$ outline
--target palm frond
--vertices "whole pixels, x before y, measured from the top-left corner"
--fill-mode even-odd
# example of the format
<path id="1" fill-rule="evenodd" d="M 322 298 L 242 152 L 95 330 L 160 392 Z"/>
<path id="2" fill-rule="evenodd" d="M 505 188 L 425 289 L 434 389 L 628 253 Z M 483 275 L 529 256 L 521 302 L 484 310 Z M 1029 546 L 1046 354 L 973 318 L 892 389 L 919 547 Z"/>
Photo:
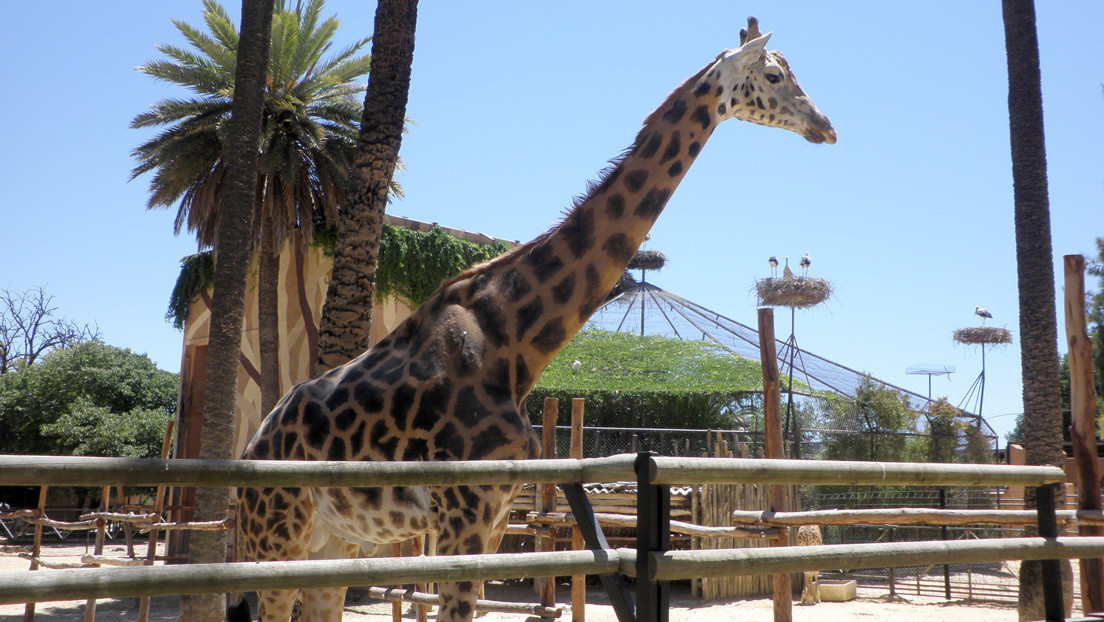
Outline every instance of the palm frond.
<path id="1" fill-rule="evenodd" d="M 224 7 L 215 0 L 204 0 L 204 20 L 213 37 L 217 41 L 227 50 L 234 50 L 235 56 L 239 41 L 238 29 Z"/>
<path id="2" fill-rule="evenodd" d="M 151 61 L 136 68 L 140 72 L 145 73 L 158 80 L 178 85 L 203 95 L 214 96 L 229 96 L 228 90 L 232 93 L 232 80 L 227 82 L 226 77 L 219 72 L 211 71 L 211 67 L 203 67 L 189 66 L 166 61 Z"/>

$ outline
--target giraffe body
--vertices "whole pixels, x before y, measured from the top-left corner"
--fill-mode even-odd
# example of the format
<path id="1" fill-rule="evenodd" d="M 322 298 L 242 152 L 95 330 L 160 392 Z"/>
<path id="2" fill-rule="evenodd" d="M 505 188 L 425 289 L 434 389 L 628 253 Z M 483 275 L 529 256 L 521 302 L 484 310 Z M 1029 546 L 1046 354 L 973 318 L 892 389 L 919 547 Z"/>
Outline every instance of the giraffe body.
<path id="1" fill-rule="evenodd" d="M 800 603 L 812 605 L 821 602 L 819 586 L 819 571 L 806 571 L 804 574 L 803 589 Z M 818 525 L 804 525 L 799 527 L 797 534 L 798 545 L 803 546 L 818 546 L 823 544 L 821 531 Z"/>
<path id="2" fill-rule="evenodd" d="M 728 117 L 791 130 L 814 142 L 835 143 L 835 130 L 798 85 L 781 53 L 765 50 L 766 39 L 751 18 L 748 32 L 741 31 L 741 48 L 726 51 L 680 86 L 646 120 L 634 143 L 556 228 L 500 257 L 472 269 L 447 282 L 395 330 L 362 356 L 292 389 L 269 414 L 245 450 L 243 458 L 313 460 L 407 460 L 525 459 L 539 457 L 539 443 L 520 405 L 545 367 L 604 300 L 717 124 Z M 342 489 L 246 488 L 239 491 L 239 538 L 247 560 L 269 560 L 352 557 L 363 549 L 433 531 L 438 534 L 438 554 L 476 554 L 496 551 L 516 489 L 513 485 Z M 478 582 L 441 583 L 438 621 L 471 622 Z M 344 589 L 303 589 L 303 620 L 340 620 Z M 260 592 L 262 620 L 289 620 L 296 590 Z"/>

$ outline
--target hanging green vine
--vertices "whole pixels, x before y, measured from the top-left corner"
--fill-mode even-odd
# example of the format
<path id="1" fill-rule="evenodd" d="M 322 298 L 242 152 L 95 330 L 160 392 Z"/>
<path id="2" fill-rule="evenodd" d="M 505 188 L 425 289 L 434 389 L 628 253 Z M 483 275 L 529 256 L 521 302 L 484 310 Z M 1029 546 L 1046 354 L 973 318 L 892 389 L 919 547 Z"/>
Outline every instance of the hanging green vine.
<path id="1" fill-rule="evenodd" d="M 213 284 L 214 274 L 214 263 L 212 251 L 207 251 L 185 257 L 181 261 L 181 270 L 170 297 L 169 307 L 166 313 L 166 320 L 171 321 L 175 328 L 183 330 L 191 303 L 199 296 L 201 292 L 209 290 Z"/>
<path id="2" fill-rule="evenodd" d="M 450 236 L 438 225 L 424 232 L 385 224 L 382 233 L 377 265 L 376 283 L 377 299 L 382 300 L 390 296 L 398 296 L 408 300 L 416 306 L 423 302 L 446 280 L 474 265 L 498 256 L 510 248 L 503 242 L 487 245 L 463 241 Z M 172 293 L 166 318 L 178 329 L 183 329 L 191 303 L 213 284 L 214 264 L 210 251 L 186 257 L 181 260 L 182 268 Z M 332 256 L 334 237 L 332 228 L 316 227 L 313 245 L 320 247 L 325 255 Z"/>
<path id="3" fill-rule="evenodd" d="M 389 296 L 399 296 L 419 305 L 437 290 L 441 283 L 474 265 L 498 256 L 509 249 L 502 241 L 491 245 L 478 244 L 453 238 L 435 224 L 431 230 L 423 232 L 385 224 L 378 256 L 376 280 L 377 298 L 381 300 Z"/>

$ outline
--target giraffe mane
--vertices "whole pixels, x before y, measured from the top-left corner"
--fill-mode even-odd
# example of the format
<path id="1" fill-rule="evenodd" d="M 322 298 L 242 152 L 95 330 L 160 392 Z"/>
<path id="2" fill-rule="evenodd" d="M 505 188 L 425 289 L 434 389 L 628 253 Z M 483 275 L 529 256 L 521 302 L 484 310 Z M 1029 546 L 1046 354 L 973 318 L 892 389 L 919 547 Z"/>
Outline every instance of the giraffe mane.
<path id="1" fill-rule="evenodd" d="M 609 178 L 621 165 L 626 157 L 637 149 L 642 142 L 647 136 L 647 129 L 654 123 L 661 112 L 667 110 L 672 103 L 697 82 L 716 61 L 714 60 L 687 79 L 678 87 L 669 93 L 663 102 L 644 119 L 641 129 L 630 146 L 624 149 L 620 154 L 609 160 L 607 166 L 598 174 L 598 178 L 587 183 L 585 193 L 576 197 L 571 208 L 563 213 L 565 218 L 574 210 L 591 198 L 597 191 L 603 187 Z M 562 218 L 552 229 L 562 224 Z"/>

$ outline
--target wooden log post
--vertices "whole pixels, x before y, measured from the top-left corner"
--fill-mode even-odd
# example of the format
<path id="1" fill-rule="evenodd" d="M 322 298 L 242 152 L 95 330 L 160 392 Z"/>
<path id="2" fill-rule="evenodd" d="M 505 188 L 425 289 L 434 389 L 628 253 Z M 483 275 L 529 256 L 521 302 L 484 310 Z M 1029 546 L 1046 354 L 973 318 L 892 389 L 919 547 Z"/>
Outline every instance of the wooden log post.
<path id="1" fill-rule="evenodd" d="M 105 542 L 107 522 L 105 518 L 101 517 L 96 519 L 96 535 L 94 549 L 94 556 L 102 556 Z M 94 622 L 96 613 L 97 599 L 93 598 L 86 599 L 84 618 L 84 622 Z M 110 505 L 110 497 L 111 491 L 110 486 L 101 486 L 101 506 L 102 512 L 107 512 Z M 99 564 L 94 564 L 94 567 L 99 567 Z"/>
<path id="2" fill-rule="evenodd" d="M 1065 302 L 1064 306 L 1069 365 L 1073 454 L 1079 478 L 1078 495 L 1078 509 L 1096 511 L 1103 510 L 1100 490 L 1101 476 L 1097 454 L 1095 415 L 1095 397 L 1093 368 L 1091 359 L 1092 345 L 1088 335 L 1085 302 L 1084 270 L 1086 266 L 1082 255 L 1065 255 L 1064 260 Z M 1079 561 L 1083 612 L 1104 612 L 1104 559 L 1083 559 Z M 1078 533 L 1083 536 L 1104 536 L 1104 527 L 1093 525 L 1080 525 Z"/>
<path id="3" fill-rule="evenodd" d="M 780 376 L 776 351 L 773 309 L 761 308 L 758 311 L 758 326 L 763 384 L 764 406 L 764 447 L 765 455 L 768 459 L 785 457 L 782 429 L 780 390 Z M 787 573 L 775 573 L 772 580 L 772 589 L 775 622 L 792 622 L 792 591 L 791 576 Z M 771 511 L 779 512 L 787 510 L 786 486 L 774 484 L 768 487 L 769 503 Z M 779 537 L 771 542 L 771 546 L 785 546 L 788 542 L 788 531 L 783 527 L 779 533 Z"/>
<path id="4" fill-rule="evenodd" d="M 44 526 L 40 519 L 46 519 L 46 505 L 48 486 L 44 485 L 39 488 L 39 494 L 35 526 L 31 560 L 29 571 L 39 570 L 39 560 L 41 556 L 41 549 Z M 24 617 L 24 622 L 34 622 L 36 603 L 32 601 L 25 604 Z"/>
<path id="5" fill-rule="evenodd" d="M 583 426 L 585 402 L 583 398 L 574 398 L 572 402 L 570 444 L 570 459 L 583 459 Z M 585 622 L 586 582 L 586 575 L 571 575 L 571 602 L 572 622 Z M 582 530 L 576 525 L 571 528 L 573 550 L 586 550 Z"/>
<path id="6" fill-rule="evenodd" d="M 159 535 L 159 530 L 155 525 L 149 532 L 147 551 L 145 559 L 145 565 L 154 565 L 156 559 L 157 543 Z M 175 421 L 170 419 L 166 424 L 161 451 L 161 459 L 168 459 L 171 452 L 173 433 Z M 158 515 L 159 521 L 164 509 L 167 486 L 157 486 L 153 512 Z M 142 597 L 139 601 L 138 622 L 148 622 L 150 607 L 150 597 Z M 236 603 L 240 595 L 234 593 L 230 601 Z"/>
<path id="7" fill-rule="evenodd" d="M 542 459 L 553 459 L 557 458 L 556 441 L 556 427 L 558 416 L 558 398 L 545 398 L 542 422 Z M 536 584 L 541 605 L 548 608 L 554 608 L 556 601 L 556 592 L 555 577 L 545 577 L 537 580 Z M 552 483 L 548 483 L 540 485 L 539 505 L 537 509 L 541 513 L 555 512 L 557 503 L 556 484 Z M 553 526 L 546 536 L 537 536 L 537 550 L 551 552 L 555 550 L 556 530 Z"/>

